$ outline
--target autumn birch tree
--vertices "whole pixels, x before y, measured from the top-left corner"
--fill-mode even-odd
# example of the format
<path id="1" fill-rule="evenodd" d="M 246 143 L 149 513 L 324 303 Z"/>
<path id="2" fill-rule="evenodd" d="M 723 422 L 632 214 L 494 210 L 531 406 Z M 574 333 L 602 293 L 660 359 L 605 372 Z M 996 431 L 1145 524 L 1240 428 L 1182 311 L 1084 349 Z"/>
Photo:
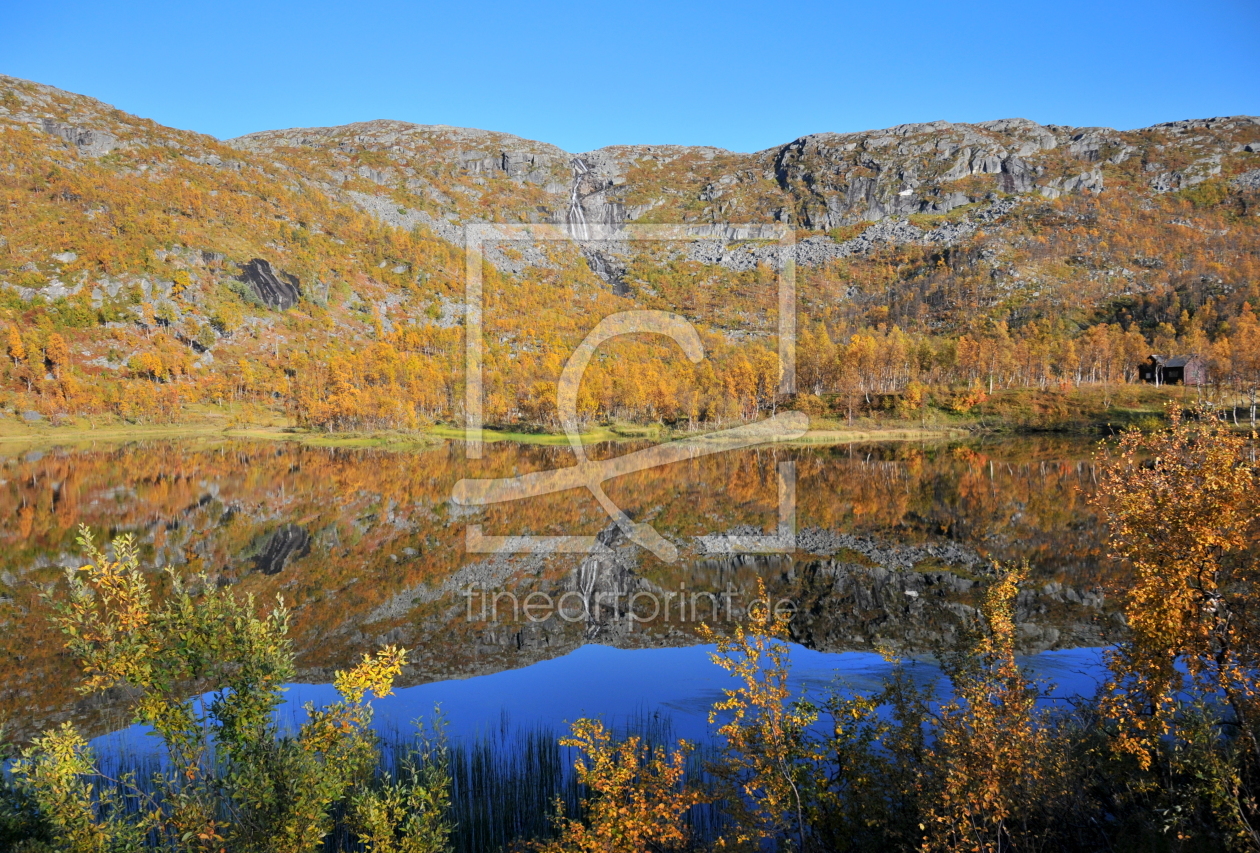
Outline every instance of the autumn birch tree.
<path id="1" fill-rule="evenodd" d="M 1170 738 L 1178 738 L 1188 704 L 1197 701 L 1210 707 L 1222 701 L 1223 724 L 1236 738 L 1238 764 L 1217 791 L 1232 803 L 1217 812 L 1234 831 L 1260 847 L 1260 835 L 1254 827 L 1254 808 L 1243 790 L 1241 778 L 1260 769 L 1260 626 L 1258 619 L 1260 569 L 1254 556 L 1258 529 L 1255 439 L 1231 432 L 1204 409 L 1186 416 L 1171 408 L 1171 427 L 1155 434 L 1125 433 L 1116 448 L 1102 452 L 1103 476 L 1094 503 L 1104 511 L 1114 555 L 1127 563 L 1132 574 L 1124 609 L 1132 637 L 1109 657 L 1111 676 L 1104 693 L 1103 711 L 1116 725 L 1116 747 L 1148 769 L 1159 761 Z"/>

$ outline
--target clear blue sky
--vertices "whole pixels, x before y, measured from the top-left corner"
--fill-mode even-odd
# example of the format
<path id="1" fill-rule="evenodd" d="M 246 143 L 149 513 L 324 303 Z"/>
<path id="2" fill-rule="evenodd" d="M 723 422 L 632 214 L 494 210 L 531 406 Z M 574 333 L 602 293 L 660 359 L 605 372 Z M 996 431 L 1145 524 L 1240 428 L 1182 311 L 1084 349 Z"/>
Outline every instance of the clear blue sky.
<path id="1" fill-rule="evenodd" d="M 900 0 L 769 2 L 528 2 L 273 2 L 96 2 L 9 0 L 0 4 L 0 71 L 95 97 L 160 123 L 226 137 L 270 128 L 328 125 L 382 118 L 502 130 L 579 151 L 616 143 L 710 144 L 739 151 L 758 150 L 818 131 L 854 131 L 929 120 L 973 121 L 1018 116 L 1045 123 L 1133 128 L 1173 119 L 1260 112 L 1260 3 L 1255 0 L 990 2 Z"/>

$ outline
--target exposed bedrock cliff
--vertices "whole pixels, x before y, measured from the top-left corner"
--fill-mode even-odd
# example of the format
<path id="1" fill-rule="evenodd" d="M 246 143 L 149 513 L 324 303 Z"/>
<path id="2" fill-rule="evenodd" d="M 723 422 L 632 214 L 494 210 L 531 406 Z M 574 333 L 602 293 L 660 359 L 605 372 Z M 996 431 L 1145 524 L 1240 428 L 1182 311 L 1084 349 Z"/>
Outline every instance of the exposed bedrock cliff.
<path id="1" fill-rule="evenodd" d="M 1021 201 L 1108 190 L 1108 172 L 1135 173 L 1140 191 L 1156 194 L 1186 188 L 1221 173 L 1227 158 L 1247 153 L 1260 119 L 1242 116 L 1167 123 L 1139 131 L 1044 126 L 1022 118 L 966 124 L 937 121 L 862 132 L 813 134 L 749 155 L 703 146 L 618 145 L 578 154 L 506 134 L 395 122 L 370 122 L 342 127 L 272 131 L 235 139 L 231 143 L 254 152 L 310 150 L 310 177 L 334 192 L 341 186 L 358 207 L 393 225 L 431 227 L 446 239 L 458 239 L 459 225 L 480 221 L 566 224 L 580 240 L 588 228 L 639 223 L 681 223 L 714 229 L 712 245 L 689 249 L 691 259 L 738 269 L 765 262 L 772 247 L 731 247 L 729 243 L 765 235 L 729 234 L 729 223 L 779 223 L 819 232 L 794 249 L 796 262 L 810 267 L 871 250 L 878 245 L 923 242 L 951 245 L 1001 218 Z M 617 251 L 585 250 L 592 268 L 615 288 L 621 287 Z M 837 239 L 820 233 L 865 222 L 874 224 L 856 237 Z M 927 229 L 905 221 L 912 216 L 942 217 Z M 374 193 L 363 192 L 364 180 L 378 187 Z"/>
<path id="2" fill-rule="evenodd" d="M 249 286 L 256 297 L 269 307 L 284 310 L 297 304 L 301 297 L 300 282 L 296 276 L 284 272 L 276 273 L 269 262 L 263 259 L 255 258 L 239 266 L 242 272 L 238 279 Z"/>

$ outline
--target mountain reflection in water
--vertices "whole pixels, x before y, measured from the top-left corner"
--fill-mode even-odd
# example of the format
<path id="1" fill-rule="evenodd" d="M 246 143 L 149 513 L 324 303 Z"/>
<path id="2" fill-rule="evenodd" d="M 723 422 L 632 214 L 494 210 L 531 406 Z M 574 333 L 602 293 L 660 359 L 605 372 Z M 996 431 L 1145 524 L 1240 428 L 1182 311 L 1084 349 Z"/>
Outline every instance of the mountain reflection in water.
<path id="1" fill-rule="evenodd" d="M 293 610 L 291 630 L 301 681 L 318 684 L 381 643 L 396 642 L 413 651 L 402 683 L 411 685 L 495 673 L 566 655 L 588 642 L 625 648 L 685 647 L 697 644 L 696 622 L 629 622 L 597 609 L 586 622 L 468 619 L 468 585 L 523 596 L 603 587 L 650 592 L 738 590 L 746 602 L 761 576 L 773 595 L 797 602 L 794 638 L 819 652 L 870 651 L 882 640 L 919 653 L 950 637 L 973 606 L 991 560 L 1030 562 L 1031 579 L 1016 608 L 1023 651 L 1105 645 L 1120 626 L 1104 590 L 1116 581 L 1102 550 L 1099 523 L 1086 501 L 1094 486 L 1091 442 L 1022 438 L 995 442 L 778 447 L 733 451 L 626 476 L 606 485 L 610 498 L 638 521 L 648 521 L 682 550 L 678 563 L 666 564 L 624 542 L 583 576 L 581 555 L 498 557 L 465 553 L 465 526 L 474 521 L 488 534 L 594 535 L 607 527 L 607 517 L 589 494 L 579 490 L 474 510 L 450 502 L 452 487 L 461 477 L 501 477 L 573 463 L 567 449 L 496 442 L 472 463 L 458 442 L 405 452 L 254 442 L 151 442 L 87 449 L 56 449 L 0 455 L 0 567 L 0 710 L 23 736 L 70 716 L 98 733 L 125 724 L 123 695 L 80 697 L 72 690 L 77 678 L 39 596 L 80 560 L 74 540 L 79 523 L 103 536 L 131 532 L 140 540 L 154 584 L 164 583 L 156 568 L 167 564 L 255 595 L 264 605 L 280 594 Z M 733 557 L 706 553 L 701 537 L 737 531 L 772 531 L 777 520 L 778 462 L 795 461 L 799 549 L 794 555 Z M 621 673 L 628 696 L 647 690 L 652 677 Z M 592 456 L 624 453 L 631 445 L 594 447 Z"/>

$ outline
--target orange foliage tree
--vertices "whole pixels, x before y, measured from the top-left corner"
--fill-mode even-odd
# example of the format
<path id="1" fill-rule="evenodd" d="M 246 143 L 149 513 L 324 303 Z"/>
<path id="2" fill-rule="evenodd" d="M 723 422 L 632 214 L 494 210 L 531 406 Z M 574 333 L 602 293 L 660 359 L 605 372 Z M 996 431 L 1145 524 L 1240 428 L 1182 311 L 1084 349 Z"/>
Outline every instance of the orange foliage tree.
<path id="1" fill-rule="evenodd" d="M 1192 773 L 1219 804 L 1214 810 L 1229 835 L 1260 846 L 1255 805 L 1248 791 L 1260 768 L 1260 569 L 1255 550 L 1260 534 L 1255 438 L 1229 432 L 1211 413 L 1201 409 L 1186 415 L 1173 408 L 1169 429 L 1152 434 L 1126 432 L 1115 449 L 1102 452 L 1103 475 L 1095 501 L 1105 514 L 1115 555 L 1126 562 L 1132 573 L 1124 607 L 1132 638 L 1109 657 L 1110 675 L 1102 708 L 1115 727 L 1115 747 L 1121 754 L 1132 755 L 1143 769 L 1158 769 L 1164 774 Z M 1204 716 L 1216 719 L 1223 710 L 1224 724 L 1238 735 L 1221 745 L 1230 757 L 1186 767 L 1181 751 L 1169 752 L 1168 745 L 1196 740 L 1195 724 Z"/>

